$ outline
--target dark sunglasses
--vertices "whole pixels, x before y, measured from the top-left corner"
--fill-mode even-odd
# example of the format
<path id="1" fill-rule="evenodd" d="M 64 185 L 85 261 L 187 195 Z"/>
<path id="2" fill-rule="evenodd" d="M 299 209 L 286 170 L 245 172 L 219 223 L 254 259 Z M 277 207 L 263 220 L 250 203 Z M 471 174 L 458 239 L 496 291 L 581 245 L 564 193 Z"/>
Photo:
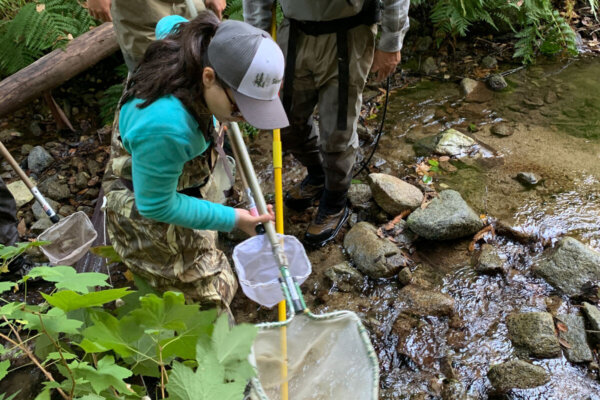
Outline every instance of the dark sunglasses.
<path id="1" fill-rule="evenodd" d="M 227 89 L 223 88 L 229 102 L 230 102 L 232 109 L 230 116 L 233 118 L 243 118 L 242 114 L 237 105 L 230 96 Z"/>

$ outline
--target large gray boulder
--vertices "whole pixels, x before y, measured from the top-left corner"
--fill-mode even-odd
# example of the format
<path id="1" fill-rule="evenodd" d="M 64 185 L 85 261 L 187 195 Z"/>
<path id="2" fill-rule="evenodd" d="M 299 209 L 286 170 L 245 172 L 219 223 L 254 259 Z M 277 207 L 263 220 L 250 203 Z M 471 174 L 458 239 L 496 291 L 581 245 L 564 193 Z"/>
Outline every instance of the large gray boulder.
<path id="1" fill-rule="evenodd" d="M 404 287 L 398 292 L 398 299 L 404 312 L 412 315 L 423 316 L 451 316 L 454 312 L 454 299 L 446 294 L 432 290 L 426 290 L 412 284 Z"/>
<path id="2" fill-rule="evenodd" d="M 492 366 L 487 375 L 493 387 L 500 392 L 506 392 L 512 389 L 526 389 L 533 388 L 544 385 L 550 381 L 550 376 L 544 368 L 534 365 L 522 360 L 512 360 L 510 361 Z"/>
<path id="3" fill-rule="evenodd" d="M 507 320 L 507 325 L 509 337 L 514 346 L 532 356 L 540 358 L 551 358 L 559 356 L 561 351 L 560 345 L 557 337 L 555 333 L 553 319 L 551 313 L 541 312 L 511 314 Z"/>
<path id="4" fill-rule="evenodd" d="M 29 152 L 27 160 L 28 164 L 28 168 L 34 173 L 39 174 L 51 164 L 54 160 L 52 156 L 41 146 L 36 146 Z"/>
<path id="5" fill-rule="evenodd" d="M 555 249 L 549 252 L 542 261 L 533 267 L 533 272 L 545 279 L 549 284 L 558 289 L 568 296 L 576 296 L 584 294 L 582 288 L 586 283 L 600 280 L 600 253 L 597 252 L 571 237 L 565 237 L 559 241 Z"/>
<path id="6" fill-rule="evenodd" d="M 423 198 L 422 192 L 416 187 L 396 177 L 390 175 L 379 173 L 372 173 L 368 177 L 373 197 L 375 201 L 383 210 L 392 215 L 397 215 L 406 210 L 413 210 L 421 205 Z"/>
<path id="7" fill-rule="evenodd" d="M 444 240 L 455 239 L 474 234 L 483 228 L 484 224 L 479 217 L 468 205 L 462 198 L 459 193 L 453 190 L 446 190 L 441 192 L 437 198 L 433 199 L 429 205 L 424 209 L 419 208 L 412 213 L 407 220 L 407 227 L 421 237 L 431 240 Z"/>
<path id="8" fill-rule="evenodd" d="M 403 257 L 399 249 L 391 242 L 387 239 L 381 238 L 376 234 L 376 228 L 372 225 L 366 222 L 359 222 L 351 228 L 344 238 L 343 245 L 359 270 L 365 274 L 373 278 L 379 278 L 390 277 L 398 273 L 399 269 L 403 266 L 404 262 Z"/>
<path id="9" fill-rule="evenodd" d="M 565 355 L 568 360 L 574 363 L 588 362 L 592 360 L 592 353 L 587 343 L 584 320 L 584 317 L 572 314 L 563 314 L 557 316 L 557 319 L 565 324 L 568 329 L 565 331 L 559 330 L 559 338 L 566 342 L 569 346 L 564 349 Z"/>

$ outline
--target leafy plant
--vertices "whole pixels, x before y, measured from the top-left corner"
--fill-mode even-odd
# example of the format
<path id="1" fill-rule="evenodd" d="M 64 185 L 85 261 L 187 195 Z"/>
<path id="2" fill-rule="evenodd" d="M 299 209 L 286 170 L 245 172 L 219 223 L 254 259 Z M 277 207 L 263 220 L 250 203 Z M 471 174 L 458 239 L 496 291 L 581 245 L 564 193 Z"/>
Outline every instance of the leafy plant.
<path id="1" fill-rule="evenodd" d="M 44 2 L 40 1 L 29 2 L 23 5 L 12 19 L 3 21 L 0 25 L 0 75 L 9 75 L 30 64 L 51 50 L 64 47 L 73 38 L 86 32 L 94 25 L 94 21 L 84 7 L 76 0 L 48 0 Z M 18 6 L 24 3 L 20 1 L 1 0 L 0 6 L 4 15 L 8 14 L 8 7 Z"/>
<path id="2" fill-rule="evenodd" d="M 561 53 L 576 54 L 575 33 L 566 21 L 555 8 L 550 0 L 437 0 L 433 2 L 426 2 L 422 0 L 411 0 L 412 6 L 430 7 L 430 16 L 435 28 L 434 35 L 439 46 L 443 41 L 450 39 L 454 42 L 458 36 L 463 37 L 467 36 L 471 27 L 478 24 L 488 25 L 498 31 L 500 26 L 505 26 L 514 32 L 517 40 L 513 57 L 521 59 L 525 63 L 531 63 L 538 53 L 552 55 Z M 597 8 L 597 0 L 588 0 L 591 8 L 594 13 Z"/>
<path id="3" fill-rule="evenodd" d="M 257 329 L 251 325 L 230 326 L 226 314 L 217 318 L 215 310 L 199 311 L 199 305 L 186 305 L 183 293 L 167 292 L 162 295 L 137 293 L 127 288 L 108 288 L 107 276 L 99 273 L 76 273 L 72 267 L 60 266 L 55 267 L 36 267 L 19 282 L 0 282 L 0 293 L 26 286 L 31 279 L 37 278 L 53 284 L 55 289 L 49 294 L 41 294 L 46 302 L 36 305 L 2 300 L 4 304 L 0 307 L 0 337 L 4 343 L 0 348 L 0 354 L 9 353 L 27 357 L 46 377 L 43 390 L 36 399 L 50 399 L 54 391 L 64 399 L 134 399 L 151 394 L 155 389 L 161 398 L 178 399 L 241 399 L 247 382 L 255 373 L 247 359 Z M 10 373 L 11 360 L 0 361 L 0 380 Z M 117 299 L 122 299 L 125 305 L 112 311 L 108 306 Z M 141 381 L 145 386 L 134 385 Z"/>
<path id="4" fill-rule="evenodd" d="M 120 83 L 111 86 L 105 90 L 99 101 L 101 121 L 103 125 L 111 125 L 115 116 L 115 112 L 124 90 L 124 83 Z M 122 64 L 115 69 L 116 75 L 121 77 L 125 81 L 128 71 L 126 64 Z"/>

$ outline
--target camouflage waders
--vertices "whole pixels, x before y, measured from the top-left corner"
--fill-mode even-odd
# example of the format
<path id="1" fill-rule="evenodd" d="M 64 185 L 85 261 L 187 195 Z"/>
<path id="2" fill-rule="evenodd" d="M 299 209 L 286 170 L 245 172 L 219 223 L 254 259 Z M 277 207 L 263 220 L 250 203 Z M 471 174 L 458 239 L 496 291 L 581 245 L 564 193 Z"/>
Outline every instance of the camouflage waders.
<path id="1" fill-rule="evenodd" d="M 134 194 L 129 188 L 131 180 L 131 157 L 121 143 L 117 113 L 113 127 L 111 146 L 111 156 L 106 169 L 103 185 L 107 200 L 105 211 L 109 237 L 116 251 L 130 270 L 145 279 L 154 287 L 161 291 L 174 290 L 183 292 L 188 302 L 198 302 L 204 307 L 217 307 L 230 313 L 229 306 L 237 289 L 237 281 L 224 253 L 217 248 L 217 231 L 195 230 L 151 220 L 140 215 L 134 202 Z M 222 200 L 222 184 L 216 173 L 212 173 L 209 165 L 210 151 L 206 151 L 203 155 L 187 162 L 180 177 L 177 191 L 198 187 L 201 197 L 212 202 Z"/>

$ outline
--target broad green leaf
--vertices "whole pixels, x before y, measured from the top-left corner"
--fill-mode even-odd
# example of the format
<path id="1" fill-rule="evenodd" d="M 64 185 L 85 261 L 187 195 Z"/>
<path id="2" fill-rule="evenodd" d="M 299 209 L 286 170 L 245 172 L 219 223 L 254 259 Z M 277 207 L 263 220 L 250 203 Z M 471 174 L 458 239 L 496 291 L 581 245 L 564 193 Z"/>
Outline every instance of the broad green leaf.
<path id="1" fill-rule="evenodd" d="M 0 346 L 0 355 L 2 355 L 6 353 L 7 351 L 3 345 L 1 343 Z"/>
<path id="2" fill-rule="evenodd" d="M 0 317 L 5 315 L 7 319 L 20 318 L 22 315 L 22 311 L 21 311 L 23 304 L 21 303 L 12 302 L 0 307 Z"/>
<path id="3" fill-rule="evenodd" d="M 87 351 L 93 352 L 94 348 L 90 345 L 93 344 L 98 349 L 102 348 L 108 350 L 112 350 L 122 357 L 132 357 L 136 351 L 134 345 L 143 335 L 143 330 L 136 321 L 131 318 L 125 318 L 120 321 L 108 313 L 102 312 L 93 312 L 92 317 L 93 325 L 87 328 L 83 331 L 84 341 L 79 345 Z"/>
<path id="4" fill-rule="evenodd" d="M 105 397 L 100 396 L 95 394 L 88 394 L 81 397 L 77 397 L 76 400 L 105 400 Z"/>
<path id="5" fill-rule="evenodd" d="M 30 278 L 35 278 L 40 277 L 45 280 L 50 282 L 54 282 L 57 289 L 63 289 L 72 290 L 81 293 L 89 293 L 89 287 L 101 286 L 104 287 L 109 286 L 106 280 L 108 276 L 104 274 L 92 272 L 86 273 L 77 273 L 75 269 L 69 266 L 57 266 L 53 267 L 43 266 L 34 268 L 26 275 Z"/>
<path id="6" fill-rule="evenodd" d="M 51 242 L 44 242 L 36 241 L 34 242 L 27 242 L 17 243 L 13 246 L 8 246 L 0 245 L 0 260 L 5 261 L 9 260 L 19 255 L 31 247 L 45 245 Z"/>
<path id="7" fill-rule="evenodd" d="M 130 393 L 124 380 L 132 375 L 131 371 L 116 364 L 112 356 L 105 356 L 97 363 L 97 369 L 85 362 L 74 361 L 69 366 L 75 377 L 80 377 L 88 381 L 91 385 L 96 394 L 98 394 L 108 388 L 113 387 L 120 392 L 125 393 Z"/>
<path id="8" fill-rule="evenodd" d="M 59 360 L 61 359 L 61 353 L 57 352 L 53 352 L 49 354 L 44 362 L 47 363 L 48 361 Z M 64 351 L 62 353 L 62 358 L 66 359 L 64 360 L 69 360 L 77 358 L 77 356 L 71 353 Z"/>
<path id="9" fill-rule="evenodd" d="M 121 288 L 117 289 L 112 289 L 89 293 L 81 295 L 71 290 L 63 290 L 51 295 L 42 294 L 45 300 L 54 307 L 58 307 L 66 312 L 81 308 L 85 308 L 99 306 L 122 297 L 131 292 L 126 288 Z"/>
<path id="10" fill-rule="evenodd" d="M 195 372 L 193 370 L 178 362 L 174 362 L 166 387 L 169 394 L 168 400 L 238 400 L 242 398 L 246 382 L 238 382 L 224 383 L 224 367 L 219 364 L 215 354 L 213 353 L 204 359 Z"/>
<path id="11" fill-rule="evenodd" d="M 13 282 L 0 282 L 0 293 L 7 292 L 5 291 L 11 290 L 15 288 L 18 288 L 17 284 Z"/>
<path id="12" fill-rule="evenodd" d="M 14 393 L 8 397 L 4 397 L 7 395 L 5 394 L 0 394 L 0 400 L 11 400 L 15 398 L 21 391 L 21 388 Z"/>
<path id="13" fill-rule="evenodd" d="M 10 367 L 10 360 L 5 360 L 0 362 L 0 380 L 1 380 L 8 374 L 8 370 Z"/>
<path id="14" fill-rule="evenodd" d="M 49 388 L 46 388 L 36 396 L 35 400 L 51 400 L 51 393 Z"/>
<path id="15" fill-rule="evenodd" d="M 38 315 L 35 314 L 25 313 L 22 318 L 27 322 L 27 328 L 31 330 L 43 331 L 44 330 L 53 336 L 58 333 L 79 334 L 79 329 L 83 323 L 78 320 L 68 319 L 64 311 L 59 308 L 51 308 L 47 313 Z M 40 315 L 43 323 L 40 322 Z"/>
<path id="16" fill-rule="evenodd" d="M 254 325 L 246 324 L 237 325 L 230 329 L 227 316 L 226 314 L 222 314 L 216 321 L 212 337 L 212 342 L 219 362 L 226 364 L 232 361 L 245 360 L 250 353 L 251 347 L 258 330 Z"/>
<path id="17" fill-rule="evenodd" d="M 117 315 L 121 317 L 136 309 L 140 307 L 140 299 L 144 296 L 151 293 L 160 296 L 161 294 L 148 284 L 146 280 L 139 276 L 135 274 L 133 274 L 135 284 L 137 291 L 123 297 L 124 305 L 117 309 Z"/>
<path id="18" fill-rule="evenodd" d="M 123 261 L 112 245 L 106 246 L 98 246 L 90 248 L 89 251 L 93 254 L 102 257 L 106 258 L 108 263 L 110 264 Z"/>

